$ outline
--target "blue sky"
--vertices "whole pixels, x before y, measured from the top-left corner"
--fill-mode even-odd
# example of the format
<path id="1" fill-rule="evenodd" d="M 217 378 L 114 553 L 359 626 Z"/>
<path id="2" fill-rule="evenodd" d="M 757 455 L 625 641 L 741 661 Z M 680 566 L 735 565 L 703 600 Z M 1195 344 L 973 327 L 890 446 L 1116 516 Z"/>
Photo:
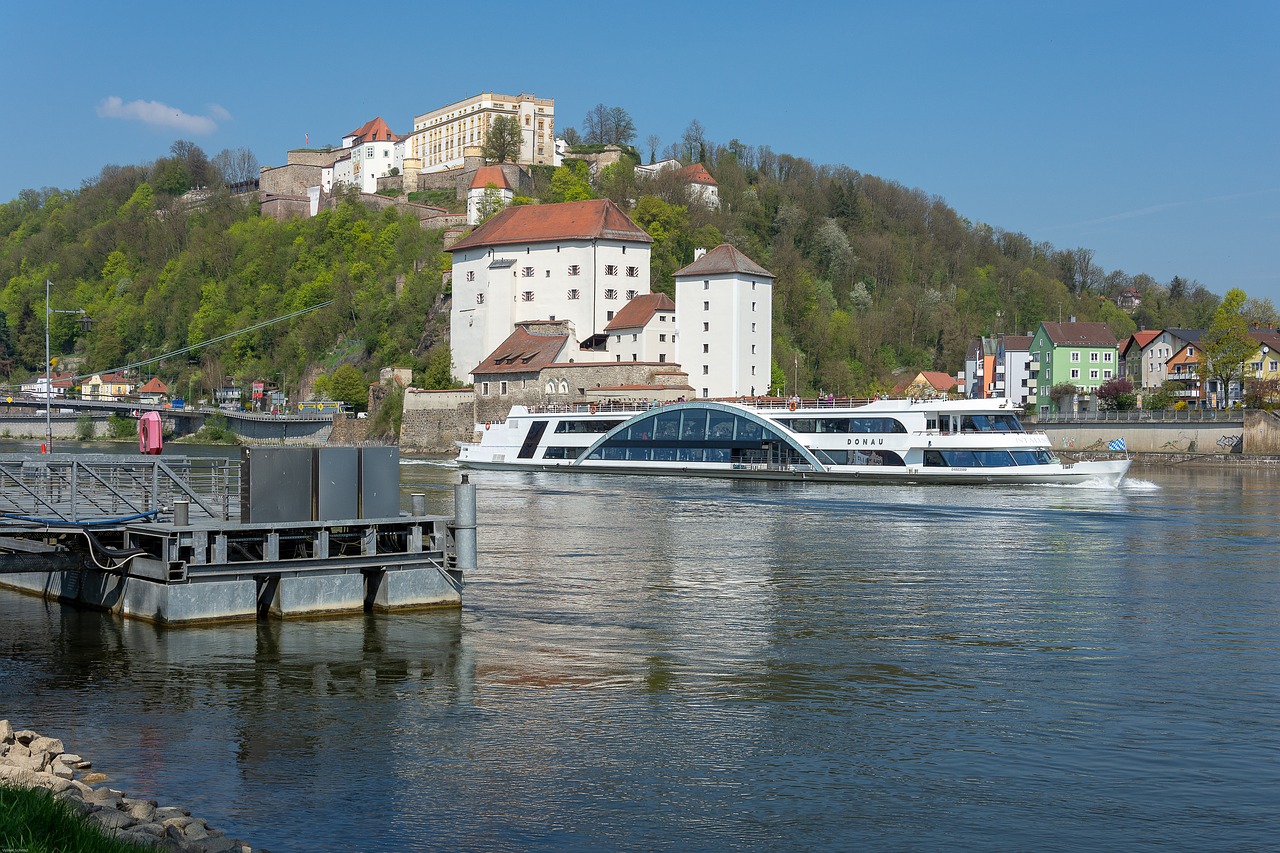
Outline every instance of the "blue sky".
<path id="1" fill-rule="evenodd" d="M 379 114 L 398 132 L 410 131 L 413 116 L 485 90 L 555 98 L 557 127 L 577 126 L 596 102 L 628 109 L 642 139 L 654 132 L 669 144 L 696 118 L 717 143 L 735 139 L 824 163 L 839 163 L 943 197 L 960 215 L 1068 248 L 1085 245 L 1106 270 L 1195 278 L 1220 295 L 1232 286 L 1280 302 L 1280 2 L 909 2 L 673 4 L 661 3 L 452 4 L 442 11 L 429 4 L 144 3 L 28 3 L 8 9 L 0 43 L 12 74 L 2 101 L 0 201 L 27 187 L 77 187 L 108 163 L 143 163 L 165 155 L 175 138 L 190 139 L 212 156 L 224 148 L 249 147 L 263 165 L 283 164 L 288 148 L 329 143 Z"/>

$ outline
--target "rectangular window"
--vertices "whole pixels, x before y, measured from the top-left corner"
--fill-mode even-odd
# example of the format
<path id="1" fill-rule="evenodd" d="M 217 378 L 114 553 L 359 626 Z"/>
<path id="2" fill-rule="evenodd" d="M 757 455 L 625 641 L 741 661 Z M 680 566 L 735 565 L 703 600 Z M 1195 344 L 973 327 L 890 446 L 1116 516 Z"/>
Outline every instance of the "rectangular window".
<path id="1" fill-rule="evenodd" d="M 752 376 L 756 375 L 756 367 L 753 365 L 751 368 L 751 374 Z"/>
<path id="2" fill-rule="evenodd" d="M 485 294 L 481 292 L 476 294 L 476 300 L 477 304 L 484 304 L 485 300 Z"/>
<path id="3" fill-rule="evenodd" d="M 551 273 L 549 269 L 545 271 L 545 277 L 550 277 Z"/>
<path id="4" fill-rule="evenodd" d="M 472 271 L 467 271 L 466 276 L 467 281 L 475 281 L 475 270 L 470 270 Z"/>
<path id="5" fill-rule="evenodd" d="M 617 289 L 606 289 L 604 292 L 604 298 L 608 300 L 613 300 L 617 299 L 618 293 Z"/>
<path id="6" fill-rule="evenodd" d="M 637 266 L 626 266 L 626 275 L 629 277 L 638 277 L 639 271 Z"/>
<path id="7" fill-rule="evenodd" d="M 576 276 L 580 275 L 580 265 L 570 265 L 568 268 L 568 276 Z"/>
<path id="8" fill-rule="evenodd" d="M 626 298 L 629 300 L 635 299 L 637 295 L 637 290 L 627 290 L 626 293 Z"/>
<path id="9" fill-rule="evenodd" d="M 664 353 L 660 353 L 659 356 L 659 362 L 665 362 L 666 360 L 666 354 Z"/>
<path id="10" fill-rule="evenodd" d="M 1113 375 L 1112 370 L 1103 370 L 1103 379 L 1111 379 Z"/>
<path id="11" fill-rule="evenodd" d="M 703 331 L 705 332 L 709 332 L 709 323 L 704 321 L 703 326 Z"/>
<path id="12" fill-rule="evenodd" d="M 614 311 L 611 310 L 606 312 L 606 320 L 612 320 L 615 315 Z"/>
<path id="13" fill-rule="evenodd" d="M 524 291 L 521 295 L 521 301 L 526 302 L 530 302 L 534 301 L 534 295 L 533 291 Z"/>
<path id="14" fill-rule="evenodd" d="M 1080 377 L 1080 373 L 1079 369 L 1074 368 L 1070 370 L 1070 378 L 1074 379 L 1078 379 Z"/>
<path id="15" fill-rule="evenodd" d="M 533 277 L 535 273 L 534 272 L 534 268 L 530 266 L 522 267 L 522 277 Z"/>
<path id="16" fill-rule="evenodd" d="M 1100 359 L 1100 353 L 1096 352 L 1090 352 L 1090 361 L 1097 363 Z"/>
<path id="17" fill-rule="evenodd" d="M 576 289 L 568 289 L 568 299 L 571 301 L 580 300 L 580 290 Z"/>
<path id="18" fill-rule="evenodd" d="M 756 354 L 756 345 L 752 343 L 751 348 L 751 354 Z"/>
<path id="19" fill-rule="evenodd" d="M 633 334 L 633 342 L 637 342 L 638 340 L 638 334 Z"/>
<path id="20" fill-rule="evenodd" d="M 490 392 L 489 382 L 481 382 L 481 392 L 482 396 L 489 396 Z"/>
<path id="21" fill-rule="evenodd" d="M 704 304 L 704 311 L 708 311 L 709 309 L 709 301 L 704 301 L 703 306 Z"/>
<path id="22" fill-rule="evenodd" d="M 709 375 L 709 365 L 703 365 L 702 368 L 702 374 L 705 375 Z"/>
<path id="23" fill-rule="evenodd" d="M 1074 351 L 1070 353 L 1070 361 L 1074 363 L 1078 363 L 1081 359 L 1081 355 L 1078 351 Z"/>
<path id="24" fill-rule="evenodd" d="M 605 267 L 605 275 L 610 276 L 616 276 L 618 273 L 618 269 L 617 265 L 607 264 Z"/>
<path id="25" fill-rule="evenodd" d="M 751 325 L 751 330 L 753 333 L 757 331 L 756 325 L 757 325 L 754 321 Z"/>
<path id="26" fill-rule="evenodd" d="M 502 397 L 508 394 L 508 381 L 500 381 L 499 393 Z"/>
<path id="27" fill-rule="evenodd" d="M 704 291 L 709 290 L 709 281 L 705 280 L 704 281 Z"/>
<path id="28" fill-rule="evenodd" d="M 1111 362 L 1113 359 L 1113 352 L 1107 352 L 1103 354 L 1103 362 Z"/>
<path id="29" fill-rule="evenodd" d="M 1099 377 L 1099 371 L 1096 369 L 1090 369 L 1090 380 L 1097 380 Z"/>
<path id="30" fill-rule="evenodd" d="M 659 334 L 659 341 L 662 342 L 666 342 L 667 337 L 665 333 L 661 333 L 663 334 Z"/>
<path id="31" fill-rule="evenodd" d="M 752 312 L 756 311 L 757 304 L 756 302 L 752 302 L 751 304 L 751 308 Z"/>
<path id="32" fill-rule="evenodd" d="M 703 352 L 705 353 L 709 353 L 709 344 L 705 343 L 703 345 Z"/>
<path id="33" fill-rule="evenodd" d="M 704 398 L 708 398 L 709 396 L 709 389 L 703 387 L 701 396 Z"/>

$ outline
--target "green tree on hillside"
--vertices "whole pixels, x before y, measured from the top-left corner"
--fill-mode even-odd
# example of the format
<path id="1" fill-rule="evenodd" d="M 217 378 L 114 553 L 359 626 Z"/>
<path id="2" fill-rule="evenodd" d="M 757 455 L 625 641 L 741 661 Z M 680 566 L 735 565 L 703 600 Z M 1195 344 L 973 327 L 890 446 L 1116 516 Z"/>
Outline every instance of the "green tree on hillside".
<path id="1" fill-rule="evenodd" d="M 1198 372 L 1202 380 L 1217 381 L 1220 385 L 1220 404 L 1225 404 L 1225 397 L 1232 385 L 1242 383 L 1246 361 L 1258 351 L 1259 345 L 1248 333 L 1248 324 L 1243 312 L 1248 298 L 1243 290 L 1234 287 L 1226 293 L 1206 333 L 1200 340 Z"/>
<path id="2" fill-rule="evenodd" d="M 482 149 L 485 160 L 490 163 L 514 163 L 518 160 L 523 140 L 522 131 L 517 118 L 513 116 L 497 116 L 490 124 Z"/>

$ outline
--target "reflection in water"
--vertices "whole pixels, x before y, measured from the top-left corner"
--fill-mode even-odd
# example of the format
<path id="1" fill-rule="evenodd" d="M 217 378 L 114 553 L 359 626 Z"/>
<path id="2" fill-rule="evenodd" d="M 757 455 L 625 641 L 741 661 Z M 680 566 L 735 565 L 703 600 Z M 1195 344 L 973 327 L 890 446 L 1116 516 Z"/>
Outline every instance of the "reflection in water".
<path id="1" fill-rule="evenodd" d="M 189 807 L 230 832 L 274 851 L 325 849 L 845 849 L 852 847 L 1161 848 L 1209 837 L 1219 846 L 1262 847 L 1271 842 L 1276 746 L 1280 591 L 1269 530 L 1280 506 L 1280 480 L 1265 472 L 1139 472 L 1152 486 L 1127 489 L 845 486 L 478 472 L 482 567 L 469 575 L 462 610 L 166 631 L 0 592 L 0 716 L 63 737 L 112 775 L 114 786 Z M 455 468 L 412 461 L 402 467 L 403 493 L 427 493 L 430 512 L 451 514 Z"/>

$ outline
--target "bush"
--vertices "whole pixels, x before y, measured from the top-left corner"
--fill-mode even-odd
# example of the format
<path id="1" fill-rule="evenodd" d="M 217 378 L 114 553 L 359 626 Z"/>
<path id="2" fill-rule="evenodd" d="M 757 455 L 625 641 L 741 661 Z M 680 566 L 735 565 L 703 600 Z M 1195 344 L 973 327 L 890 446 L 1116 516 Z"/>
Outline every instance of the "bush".
<path id="1" fill-rule="evenodd" d="M 108 417 L 108 435 L 114 439 L 136 438 L 138 431 L 138 423 L 133 418 L 114 413 Z"/>
<path id="2" fill-rule="evenodd" d="M 1136 408 L 1136 395 L 1130 382 L 1123 378 L 1116 378 L 1106 382 L 1098 388 L 1097 395 L 1101 410 L 1127 411 Z"/>
<path id="3" fill-rule="evenodd" d="M 196 441 L 207 443 L 239 444 L 239 438 L 229 427 L 225 416 L 218 414 L 211 414 L 206 417 L 203 425 L 195 437 Z"/>
<path id="4" fill-rule="evenodd" d="M 83 441 L 92 440 L 95 436 L 95 425 L 89 414 L 81 414 L 77 419 L 75 429 L 75 434 L 77 439 Z"/>

